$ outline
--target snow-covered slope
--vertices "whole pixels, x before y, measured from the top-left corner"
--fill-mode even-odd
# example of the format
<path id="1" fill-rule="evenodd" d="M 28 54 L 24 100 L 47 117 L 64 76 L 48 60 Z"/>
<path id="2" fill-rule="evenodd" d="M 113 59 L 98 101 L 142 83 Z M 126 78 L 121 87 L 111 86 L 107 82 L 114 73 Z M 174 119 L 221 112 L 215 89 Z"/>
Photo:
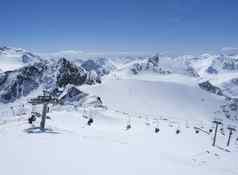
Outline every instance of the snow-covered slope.
<path id="1" fill-rule="evenodd" d="M 84 110 L 79 108 L 77 111 L 56 111 L 49 113 L 51 120 L 47 120 L 47 129 L 44 133 L 35 127 L 30 125 L 24 120 L 25 115 L 21 119 L 5 123 L 0 126 L 1 143 L 0 158 L 1 172 L 6 175 L 17 174 L 31 175 L 34 171 L 34 175 L 48 175 L 55 174 L 60 175 L 69 174 L 73 175 L 82 174 L 95 175 L 93 174 L 116 175 L 140 175 L 155 174 L 174 175 L 178 174 L 189 175 L 236 175 L 238 172 L 237 166 L 238 156 L 238 144 L 234 136 L 232 139 L 232 146 L 227 149 L 224 146 L 226 143 L 228 132 L 224 137 L 219 131 L 216 148 L 211 146 L 212 141 L 211 138 L 213 134 L 206 134 L 202 132 L 196 135 L 193 126 L 203 126 L 206 132 L 211 126 L 209 122 L 201 124 L 191 121 L 187 123 L 164 118 L 160 120 L 155 120 L 149 116 L 148 117 L 143 115 L 139 118 L 134 115 L 130 115 L 130 120 L 131 129 L 126 130 L 128 122 L 128 116 L 119 112 L 91 109 L 86 114 L 94 119 L 94 123 L 90 126 L 87 125 L 87 121 Z M 161 130 L 157 133 L 153 132 L 156 126 Z M 175 133 L 179 128 L 180 134 Z"/>
<path id="2" fill-rule="evenodd" d="M 238 157 L 238 135 L 236 131 L 232 136 L 230 147 L 225 147 L 229 134 L 226 128 L 231 125 L 238 126 L 237 121 L 238 102 L 234 99 L 226 96 L 236 97 L 237 70 L 224 68 L 228 57 L 224 56 L 218 58 L 210 55 L 203 55 L 199 57 L 187 56 L 173 58 L 169 57 L 147 57 L 130 59 L 126 57 L 115 59 L 100 57 L 82 60 L 71 58 L 71 62 L 63 58 L 59 58 L 29 65 L 20 69 L 1 74 L 0 79 L 0 94 L 12 95 L 14 103 L 0 104 L 0 129 L 1 143 L 0 156 L 1 173 L 5 175 L 20 174 L 28 175 L 32 174 L 36 175 L 90 174 L 141 175 L 154 174 L 175 175 L 179 174 L 188 175 L 238 175 L 237 165 Z M 39 127 L 40 117 L 31 125 L 27 122 L 32 113 L 41 112 L 42 106 L 33 107 L 26 101 L 42 93 L 43 87 L 51 90 L 51 94 L 58 98 L 57 104 L 49 105 L 49 113 L 47 113 L 46 130 L 42 131 Z M 214 134 L 214 126 L 211 121 L 215 118 L 222 119 L 223 125 L 219 127 L 216 147 L 211 147 Z M 98 76 L 92 72 L 100 73 L 108 70 L 102 79 L 93 79 Z M 230 60 L 235 60 L 233 55 L 229 55 Z M 136 69 L 137 73 L 133 73 L 132 68 Z M 79 67 L 84 63 L 85 68 Z M 101 82 L 101 84 L 94 84 L 94 82 Z"/>
<path id="3" fill-rule="evenodd" d="M 137 76 L 137 79 L 104 79 L 103 84 L 97 85 L 91 87 L 87 86 L 83 86 L 82 90 L 91 94 L 97 95 L 101 97 L 105 104 L 107 106 L 112 109 L 136 114 L 138 115 L 142 114 L 146 114 L 159 117 L 164 115 L 180 119 L 192 119 L 190 120 L 211 119 L 217 116 L 222 116 L 222 114 L 217 113 L 220 109 L 220 105 L 222 105 L 224 98 L 209 93 L 201 89 L 196 85 L 186 85 L 186 82 L 181 83 L 177 82 L 160 80 L 159 78 L 156 80 L 145 79 L 140 80 Z"/>
<path id="4" fill-rule="evenodd" d="M 215 86 L 219 87 L 223 92 L 226 96 L 234 98 L 237 98 L 238 96 L 238 85 L 237 81 L 238 77 L 238 73 L 224 73 L 212 77 L 211 79 L 210 77 L 210 82 Z"/>
<path id="5" fill-rule="evenodd" d="M 25 50 L 21 49 L 6 47 L 0 47 L 0 67 L 1 71 L 5 71 L 17 69 L 27 64 L 39 61 L 40 59 L 40 57 L 32 53 Z"/>

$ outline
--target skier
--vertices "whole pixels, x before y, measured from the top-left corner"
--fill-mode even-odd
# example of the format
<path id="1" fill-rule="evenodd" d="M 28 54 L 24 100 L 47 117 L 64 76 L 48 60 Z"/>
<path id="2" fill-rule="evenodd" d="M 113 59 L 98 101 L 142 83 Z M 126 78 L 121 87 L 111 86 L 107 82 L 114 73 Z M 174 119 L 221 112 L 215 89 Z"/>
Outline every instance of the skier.
<path id="1" fill-rule="evenodd" d="M 95 121 L 91 118 L 90 117 L 87 123 L 89 127 L 90 125 L 91 127 L 91 124 Z"/>

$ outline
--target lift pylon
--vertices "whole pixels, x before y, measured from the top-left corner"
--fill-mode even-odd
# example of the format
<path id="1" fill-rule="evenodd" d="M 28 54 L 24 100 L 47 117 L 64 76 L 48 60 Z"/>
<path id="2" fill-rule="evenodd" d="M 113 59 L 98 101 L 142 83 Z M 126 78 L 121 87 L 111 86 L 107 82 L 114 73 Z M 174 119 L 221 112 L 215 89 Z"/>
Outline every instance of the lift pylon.
<path id="1" fill-rule="evenodd" d="M 213 120 L 213 123 L 216 124 L 214 137 L 213 138 L 213 142 L 212 146 L 215 146 L 217 134 L 218 126 L 222 124 L 222 120 L 221 119 L 217 119 L 217 118 Z"/>
<path id="2" fill-rule="evenodd" d="M 48 109 L 48 104 L 53 104 L 58 103 L 58 102 L 57 98 L 52 97 L 49 92 L 48 92 L 44 90 L 42 96 L 39 96 L 35 98 L 29 99 L 31 100 L 27 103 L 29 103 L 33 105 L 43 105 L 43 108 L 41 117 L 40 128 L 41 130 L 45 130 L 45 126 L 46 116 Z"/>
<path id="3" fill-rule="evenodd" d="M 234 132 L 236 131 L 236 128 L 235 127 L 230 125 L 230 127 L 229 125 L 227 129 L 229 130 L 229 135 L 227 143 L 227 148 L 230 144 L 231 137 L 233 133 Z"/>

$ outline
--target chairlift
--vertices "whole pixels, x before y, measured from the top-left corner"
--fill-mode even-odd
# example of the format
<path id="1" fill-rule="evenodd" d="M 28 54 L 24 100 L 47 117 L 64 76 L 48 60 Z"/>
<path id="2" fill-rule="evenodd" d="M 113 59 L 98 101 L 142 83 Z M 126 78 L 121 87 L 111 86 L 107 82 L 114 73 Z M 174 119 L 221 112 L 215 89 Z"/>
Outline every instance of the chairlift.
<path id="1" fill-rule="evenodd" d="M 131 127 L 131 119 L 129 115 L 128 114 L 128 119 L 126 127 L 126 131 L 127 130 L 131 129 L 132 125 Z"/>
<path id="2" fill-rule="evenodd" d="M 127 130 L 131 129 L 131 125 L 129 124 L 127 124 L 126 129 Z"/>
<path id="3" fill-rule="evenodd" d="M 195 130 L 195 133 L 198 134 L 199 132 L 199 130 Z"/>
<path id="4" fill-rule="evenodd" d="M 225 136 L 225 134 L 223 125 L 222 123 L 220 130 L 221 134 Z"/>
<path id="5" fill-rule="evenodd" d="M 176 134 L 180 134 L 181 130 L 181 127 L 179 122 L 176 122 L 177 125 Z"/>
<path id="6" fill-rule="evenodd" d="M 89 118 L 88 123 L 87 121 L 88 126 L 91 126 L 94 121 L 92 118 Z"/>
<path id="7" fill-rule="evenodd" d="M 215 127 L 214 122 L 209 130 L 209 133 L 212 133 L 214 131 Z"/>
<path id="8" fill-rule="evenodd" d="M 155 129 L 155 133 L 157 133 L 161 130 L 160 129 L 156 127 Z"/>
<path id="9" fill-rule="evenodd" d="M 35 121 L 36 121 L 36 116 L 35 115 L 31 115 L 30 119 L 29 117 L 28 119 L 28 123 L 31 124 Z"/>
<path id="10" fill-rule="evenodd" d="M 31 117 L 28 118 L 28 123 L 31 124 L 35 121 L 36 121 L 37 117 L 41 116 L 42 115 L 37 112 L 36 111 L 35 107 L 36 109 L 35 105 L 32 105 Z"/>
<path id="11" fill-rule="evenodd" d="M 154 119 L 155 127 L 155 131 L 154 129 L 155 133 L 158 133 L 160 131 L 159 126 L 159 121 L 156 117 L 156 119 Z"/>

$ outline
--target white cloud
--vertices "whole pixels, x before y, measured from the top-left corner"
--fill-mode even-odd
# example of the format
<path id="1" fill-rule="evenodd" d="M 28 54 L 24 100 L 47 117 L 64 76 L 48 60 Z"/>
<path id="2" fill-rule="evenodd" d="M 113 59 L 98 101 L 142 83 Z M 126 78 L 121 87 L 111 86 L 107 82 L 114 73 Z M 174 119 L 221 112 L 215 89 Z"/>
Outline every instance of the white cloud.
<path id="1" fill-rule="evenodd" d="M 221 53 L 223 54 L 230 55 L 238 55 L 238 48 L 234 47 L 225 47 L 221 49 Z"/>

